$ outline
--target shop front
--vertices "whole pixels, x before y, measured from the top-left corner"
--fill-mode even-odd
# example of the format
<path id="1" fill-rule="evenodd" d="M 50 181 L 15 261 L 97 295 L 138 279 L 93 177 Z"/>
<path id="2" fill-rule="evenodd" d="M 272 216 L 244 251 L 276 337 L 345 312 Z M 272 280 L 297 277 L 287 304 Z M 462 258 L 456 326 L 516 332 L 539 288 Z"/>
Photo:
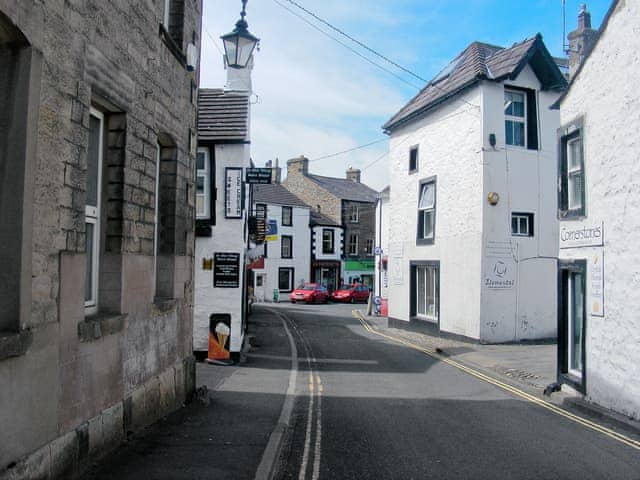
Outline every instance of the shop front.
<path id="1" fill-rule="evenodd" d="M 374 284 L 375 264 L 373 258 L 370 259 L 348 260 L 344 261 L 344 268 L 343 277 L 344 283 L 350 284 L 357 283 L 361 283 L 373 290 Z"/>
<path id="2" fill-rule="evenodd" d="M 340 285 L 340 262 L 336 261 L 312 261 L 311 281 L 314 283 L 318 283 L 326 287 L 330 294 L 332 292 Z"/>

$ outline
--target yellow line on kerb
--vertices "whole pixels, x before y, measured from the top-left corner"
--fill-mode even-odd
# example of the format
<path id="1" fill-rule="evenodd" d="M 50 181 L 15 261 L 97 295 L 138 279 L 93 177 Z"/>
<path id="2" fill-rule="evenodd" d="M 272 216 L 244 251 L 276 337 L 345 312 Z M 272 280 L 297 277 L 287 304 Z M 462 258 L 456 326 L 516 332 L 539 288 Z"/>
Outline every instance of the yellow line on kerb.
<path id="1" fill-rule="evenodd" d="M 372 327 L 364 318 L 359 311 L 353 310 L 352 315 L 359 320 L 365 330 L 376 335 L 418 351 L 430 357 L 452 366 L 466 373 L 511 393 L 530 402 L 538 405 L 556 414 L 564 417 L 609 437 L 635 449 L 640 451 L 640 442 L 632 439 L 615 431 L 574 414 L 555 405 L 508 384 L 484 374 L 479 371 L 443 356 L 432 350 L 411 343 L 402 339 L 385 334 Z"/>

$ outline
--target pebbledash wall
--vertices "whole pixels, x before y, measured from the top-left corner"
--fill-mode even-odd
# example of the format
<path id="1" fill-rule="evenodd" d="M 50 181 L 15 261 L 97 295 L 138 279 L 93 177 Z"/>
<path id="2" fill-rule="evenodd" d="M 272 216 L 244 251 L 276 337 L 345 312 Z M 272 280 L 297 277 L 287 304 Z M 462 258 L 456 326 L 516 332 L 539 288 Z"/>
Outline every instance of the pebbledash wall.
<path id="1" fill-rule="evenodd" d="M 165 2 L 110 2 L 96 1 L 38 2 L 34 0 L 0 0 L 0 224 L 1 262 L 7 267 L 1 279 L 0 313 L 0 479 L 37 478 L 70 478 L 125 439 L 126 435 L 182 405 L 194 389 L 195 365 L 192 355 L 193 260 L 195 91 L 199 73 L 186 71 L 185 53 L 190 42 L 200 43 L 201 0 L 172 0 L 168 26 L 162 26 Z M 103 164 L 99 231 L 97 314 L 85 311 L 85 280 L 88 274 L 86 248 L 87 172 L 92 111 L 104 117 L 102 150 Z"/>
<path id="2" fill-rule="evenodd" d="M 638 159 L 640 144 L 637 133 L 640 122 L 640 98 L 633 80 L 640 72 L 637 27 L 640 21 L 640 6 L 637 2 L 618 1 L 613 4 L 601 36 L 560 104 L 561 122 L 563 126 L 582 118 L 583 128 L 584 169 L 586 184 L 586 216 L 575 220 L 560 220 L 560 233 L 604 225 L 604 247 L 560 248 L 560 259 L 586 259 L 586 315 L 585 370 L 587 399 L 636 419 L 640 420 L 640 370 L 640 321 L 637 316 L 640 309 L 640 254 L 636 240 L 640 235 L 640 163 Z M 598 283 L 593 261 L 596 256 L 604 256 L 604 293 L 603 316 L 591 315 L 594 291 L 592 282 Z"/>
<path id="3" fill-rule="evenodd" d="M 410 261 L 439 261 L 439 327 L 441 331 L 485 342 L 503 342 L 527 339 L 552 338 L 556 336 L 556 285 L 553 279 L 557 249 L 555 133 L 559 123 L 559 113 L 549 109 L 560 93 L 540 90 L 540 84 L 530 67 L 526 65 L 516 79 L 507 81 L 510 86 L 536 89 L 538 93 L 538 104 L 540 149 L 535 151 L 505 145 L 504 106 L 504 84 L 485 81 L 432 111 L 429 115 L 393 131 L 390 141 L 391 173 L 389 219 L 388 271 L 389 277 L 389 317 L 403 321 L 410 321 Z M 420 180 L 435 177 L 436 187 L 435 241 L 433 245 L 416 246 L 417 210 Z M 516 238 L 511 236 L 510 212 L 534 212 L 536 233 L 533 238 Z M 513 287 L 499 290 L 487 287 L 496 258 L 505 261 L 513 272 Z M 408 174 L 409 149 L 419 145 L 419 171 Z M 496 206 L 490 205 L 487 200 L 489 192 L 497 192 L 501 198 Z M 488 136 L 493 133 L 496 137 L 496 148 L 490 145 Z"/>

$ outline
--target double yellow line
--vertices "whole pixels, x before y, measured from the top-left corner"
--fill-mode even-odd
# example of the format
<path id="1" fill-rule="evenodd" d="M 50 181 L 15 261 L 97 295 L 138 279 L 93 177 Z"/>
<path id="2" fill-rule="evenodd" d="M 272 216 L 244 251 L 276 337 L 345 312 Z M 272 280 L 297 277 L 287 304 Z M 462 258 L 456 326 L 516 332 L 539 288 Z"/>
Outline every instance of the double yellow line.
<path id="1" fill-rule="evenodd" d="M 573 421 L 637 450 L 640 450 L 640 442 L 628 437 L 608 428 L 576 415 L 553 404 L 508 384 L 487 375 L 481 372 L 437 353 L 436 351 L 419 346 L 399 338 L 394 337 L 381 332 L 372 327 L 364 318 L 360 312 L 353 310 L 352 315 L 359 320 L 365 330 L 371 333 L 420 352 L 432 358 L 447 364 L 477 378 L 519 397 L 544 408 L 558 415 Z"/>

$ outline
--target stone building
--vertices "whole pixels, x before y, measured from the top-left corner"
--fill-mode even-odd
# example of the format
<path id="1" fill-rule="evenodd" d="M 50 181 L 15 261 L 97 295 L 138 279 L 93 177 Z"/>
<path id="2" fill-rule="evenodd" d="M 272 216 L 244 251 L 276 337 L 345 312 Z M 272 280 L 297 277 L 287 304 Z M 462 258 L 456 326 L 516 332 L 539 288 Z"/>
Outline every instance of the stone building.
<path id="1" fill-rule="evenodd" d="M 183 404 L 193 389 L 195 372 L 192 351 L 194 173 L 197 69 L 196 62 L 201 20 L 201 0 L 175 0 L 139 2 L 0 0 L 0 264 L 0 426 L 0 478 L 69 478 L 124 439 L 127 433 L 143 426 Z"/>
<path id="2" fill-rule="evenodd" d="M 283 183 L 286 188 L 300 198 L 314 210 L 322 214 L 343 227 L 344 243 L 343 248 L 344 254 L 340 272 L 326 273 L 331 277 L 325 286 L 336 288 L 342 283 L 361 282 L 373 287 L 374 265 L 373 257 L 375 238 L 375 211 L 378 193 L 360 181 L 361 170 L 348 168 L 345 179 L 328 177 L 310 174 L 308 166 L 309 161 L 304 155 L 287 161 L 287 177 Z M 324 273 L 312 270 L 311 281 L 321 282 L 325 279 L 318 277 Z"/>
<path id="3" fill-rule="evenodd" d="M 559 233 L 558 288 L 558 381 L 582 393 L 587 400 L 640 421 L 640 356 L 639 343 L 640 321 L 637 313 L 640 308 L 640 258 L 636 241 L 640 233 L 640 193 L 638 152 L 640 148 L 637 135 L 640 122 L 636 107 L 640 108 L 640 97 L 636 84 L 640 71 L 638 26 L 640 22 L 640 6 L 638 2 L 615 0 L 612 4 L 603 22 L 598 39 L 573 77 L 568 90 L 559 102 L 561 123 L 557 139 L 559 153 L 558 200 Z"/>

